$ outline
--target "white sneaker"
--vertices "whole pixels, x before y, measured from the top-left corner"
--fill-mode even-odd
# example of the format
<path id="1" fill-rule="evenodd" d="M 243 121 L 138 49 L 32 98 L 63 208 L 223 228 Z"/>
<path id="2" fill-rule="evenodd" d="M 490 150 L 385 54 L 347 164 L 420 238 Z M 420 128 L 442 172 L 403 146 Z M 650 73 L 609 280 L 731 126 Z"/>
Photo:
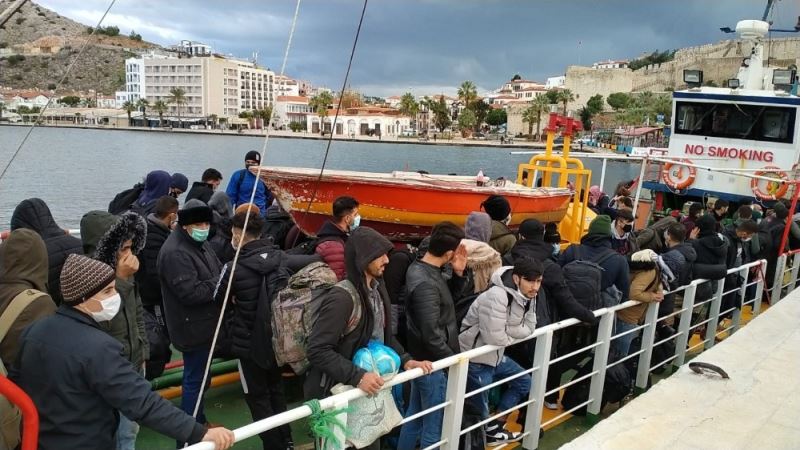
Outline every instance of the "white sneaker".
<path id="1" fill-rule="evenodd" d="M 558 408 L 559 408 L 557 403 L 553 403 L 545 401 L 544 404 L 545 408 L 549 410 L 558 410 Z"/>

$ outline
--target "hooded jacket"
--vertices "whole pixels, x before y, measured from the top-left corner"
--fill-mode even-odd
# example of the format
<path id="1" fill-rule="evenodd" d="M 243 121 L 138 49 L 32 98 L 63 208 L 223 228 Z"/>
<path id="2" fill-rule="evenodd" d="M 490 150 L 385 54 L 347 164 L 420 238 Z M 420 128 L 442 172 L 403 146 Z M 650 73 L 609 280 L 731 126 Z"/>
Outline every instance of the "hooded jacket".
<path id="1" fill-rule="evenodd" d="M 646 262 L 630 261 L 631 276 L 629 299 L 642 302 L 641 304 L 629 307 L 618 311 L 617 316 L 619 319 L 629 324 L 638 324 L 644 315 L 648 303 L 655 301 L 655 295 L 663 290 L 659 275 L 653 262 Z"/>
<path id="2" fill-rule="evenodd" d="M 161 197 L 169 194 L 171 182 L 171 177 L 169 173 L 161 170 L 156 170 L 148 173 L 145 179 L 144 189 L 137 200 L 134 203 L 132 209 L 144 217 L 153 212 L 157 200 Z"/>
<path id="3" fill-rule="evenodd" d="M 324 223 L 317 234 L 318 243 L 315 249 L 315 253 L 319 255 L 323 260 L 336 274 L 339 281 L 343 280 L 346 275 L 344 248 L 349 235 L 348 233 L 343 231 L 330 220 Z"/>
<path id="4" fill-rule="evenodd" d="M 691 243 L 687 242 L 683 242 L 671 248 L 662 255 L 665 261 L 672 271 L 675 276 L 674 286 L 675 288 L 686 285 L 692 282 L 692 268 L 697 259 L 697 253 Z M 683 258 L 677 258 L 678 254 Z"/>
<path id="5" fill-rule="evenodd" d="M 467 269 L 471 270 L 475 294 L 482 292 L 489 288 L 493 273 L 503 265 L 501 255 L 485 242 L 468 239 L 463 239 L 461 243 L 465 245 L 467 252 Z"/>
<path id="6" fill-rule="evenodd" d="M 157 305 L 162 307 L 163 303 L 160 284 L 158 276 L 157 263 L 158 255 L 161 248 L 168 237 L 171 231 L 164 223 L 153 214 L 147 216 L 147 233 L 144 247 L 138 256 L 140 263 L 139 269 L 135 275 L 135 279 L 143 306 L 150 308 Z"/>
<path id="7" fill-rule="evenodd" d="M 21 313 L 11 326 L 5 337 L 0 344 L 0 359 L 8 367 L 14 364 L 19 346 L 20 335 L 27 326 L 43 317 L 53 314 L 56 309 L 56 305 L 50 296 L 46 295 L 46 288 L 48 269 L 47 253 L 45 245 L 40 236 L 30 229 L 20 229 L 12 232 L 6 240 L 0 244 L 0 316 L 4 313 L 11 302 L 18 294 L 27 289 L 34 289 L 45 293 L 31 302 Z"/>
<path id="8" fill-rule="evenodd" d="M 613 285 L 622 293 L 621 304 L 628 300 L 629 289 L 630 283 L 628 265 L 626 258 L 621 255 L 614 255 L 603 262 L 602 267 L 603 269 L 601 290 L 604 290 Z M 612 248 L 611 243 L 611 236 L 602 234 L 588 234 L 581 239 L 581 248 L 580 253 L 583 259 L 595 260 L 599 259 L 602 255 Z M 575 245 L 572 245 L 559 255 L 558 263 L 562 268 L 567 264 L 575 260 Z"/>
<path id="9" fill-rule="evenodd" d="M 286 286 L 290 273 L 288 268 L 286 255 L 268 239 L 252 241 L 242 247 L 235 272 L 226 314 L 227 343 L 224 344 L 234 357 L 252 360 L 261 367 L 268 370 L 277 368 L 272 344 L 271 303 L 278 291 Z M 230 264 L 226 264 L 222 270 L 216 296 L 217 302 L 222 305 L 230 276 Z"/>
<path id="10" fill-rule="evenodd" d="M 235 255 L 231 242 L 232 238 L 231 221 L 233 214 L 230 204 L 230 200 L 226 193 L 220 191 L 214 194 L 208 205 L 212 210 L 213 219 L 209 236 L 209 242 L 211 246 L 221 263 L 226 263 L 232 261 Z"/>
<path id="11" fill-rule="evenodd" d="M 525 338 L 531 335 L 536 327 L 536 299 L 528 299 L 519 293 L 512 277 L 512 267 L 501 267 L 494 272 L 491 277 L 492 287 L 477 297 L 470 307 L 461 325 L 462 331 L 459 336 L 460 351 L 465 351 L 480 347 L 484 345 L 495 345 L 500 347 L 496 351 L 474 358 L 470 362 L 496 367 L 502 359 L 505 348 L 516 340 Z"/>
<path id="12" fill-rule="evenodd" d="M 220 306 L 214 299 L 214 294 L 219 278 L 221 264 L 208 242 L 198 242 L 191 238 L 182 226 L 178 226 L 169 236 L 160 250 L 157 262 L 157 267 L 161 288 L 168 331 L 173 344 L 179 351 L 189 351 L 209 348 L 220 312 Z"/>
<path id="13" fill-rule="evenodd" d="M 512 260 L 524 257 L 538 261 L 543 264 L 542 288 L 545 292 L 544 301 L 540 298 L 537 302 L 537 326 L 543 326 L 569 318 L 575 318 L 586 323 L 595 323 L 597 319 L 591 311 L 577 302 L 566 284 L 561 267 L 554 260 L 552 256 L 553 249 L 552 245 L 539 239 L 521 239 L 515 245 L 511 252 Z"/>
<path id="14" fill-rule="evenodd" d="M 209 202 L 214 193 L 214 189 L 212 185 L 201 181 L 193 182 L 193 183 L 186 196 L 186 201 L 197 199 L 205 203 Z"/>
<path id="15" fill-rule="evenodd" d="M 304 386 L 306 399 L 323 398 L 330 395 L 330 388 L 339 383 L 356 386 L 366 372 L 353 364 L 352 359 L 358 349 L 366 346 L 372 335 L 374 324 L 374 316 L 364 273 L 370 262 L 388 253 L 393 246 L 387 239 L 369 227 L 360 227 L 352 232 L 345 247 L 345 257 L 347 269 L 347 278 L 357 289 L 362 309 L 361 320 L 352 332 L 345 335 L 347 324 L 353 310 L 353 300 L 348 292 L 341 288 L 333 287 L 321 295 L 318 317 L 308 338 L 307 355 L 310 365 Z M 391 308 L 389 298 L 382 279 L 377 279 L 379 292 L 383 301 L 385 323 L 376 325 L 383 327 L 384 344 L 394 349 L 400 355 L 403 366 L 411 358 L 397 341 L 392 333 L 390 316 Z"/>
<path id="16" fill-rule="evenodd" d="M 44 241 L 48 256 L 48 274 L 47 291 L 56 304 L 60 304 L 62 300 L 60 285 L 60 273 L 67 256 L 74 253 L 81 254 L 81 240 L 71 236 L 57 225 L 47 205 L 43 200 L 36 198 L 21 201 L 15 209 L 10 222 L 11 230 L 25 228 L 35 231 Z"/>
<path id="17" fill-rule="evenodd" d="M 491 236 L 489 241 L 489 245 L 496 250 L 499 254 L 503 255 L 509 252 L 516 242 L 517 238 L 505 224 L 494 219 L 491 224 Z"/>
<path id="18" fill-rule="evenodd" d="M 705 278 L 713 280 L 718 280 L 722 278 L 726 275 L 727 267 L 726 263 L 728 250 L 728 244 L 725 238 L 720 234 L 715 231 L 716 221 L 710 216 L 704 216 L 697 220 L 696 226 L 700 229 L 697 239 L 690 241 L 696 252 L 697 256 L 693 269 L 693 278 Z"/>
<path id="19" fill-rule="evenodd" d="M 659 253 L 664 250 L 664 240 L 663 238 L 664 232 L 673 224 L 678 222 L 673 216 L 666 216 L 648 227 L 642 230 L 636 234 L 636 242 L 639 249 L 642 250 L 649 249 Z"/>
<path id="20" fill-rule="evenodd" d="M 149 345 L 145 329 L 142 302 L 133 278 L 125 279 L 116 277 L 116 288 L 121 297 L 122 303 L 120 310 L 112 320 L 99 323 L 100 328 L 106 331 L 123 345 L 123 356 L 137 368 L 141 367 L 144 362 L 149 356 Z M 116 217 L 104 211 L 94 211 L 93 214 L 87 214 L 81 222 L 82 229 L 91 230 L 90 235 L 94 236 L 103 233 L 96 243 L 86 241 L 86 245 L 96 247 L 95 253 L 90 256 L 109 265 L 114 269 L 117 265 L 117 253 L 128 239 L 132 241 L 131 252 L 137 256 L 145 246 L 147 225 L 144 218 L 133 212 L 127 212 L 120 215 L 110 227 L 103 231 L 107 222 L 103 216 Z"/>

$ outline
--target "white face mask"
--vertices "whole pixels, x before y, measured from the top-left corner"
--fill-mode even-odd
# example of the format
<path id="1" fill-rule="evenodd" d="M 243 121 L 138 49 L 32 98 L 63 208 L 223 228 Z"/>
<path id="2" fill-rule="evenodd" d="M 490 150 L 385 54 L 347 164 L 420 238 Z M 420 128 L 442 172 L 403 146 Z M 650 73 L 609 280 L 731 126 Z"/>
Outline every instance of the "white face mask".
<path id="1" fill-rule="evenodd" d="M 118 292 L 117 294 L 101 301 L 102 310 L 98 312 L 90 312 L 91 316 L 98 322 L 109 321 L 114 318 L 119 311 L 121 304 L 121 298 Z"/>

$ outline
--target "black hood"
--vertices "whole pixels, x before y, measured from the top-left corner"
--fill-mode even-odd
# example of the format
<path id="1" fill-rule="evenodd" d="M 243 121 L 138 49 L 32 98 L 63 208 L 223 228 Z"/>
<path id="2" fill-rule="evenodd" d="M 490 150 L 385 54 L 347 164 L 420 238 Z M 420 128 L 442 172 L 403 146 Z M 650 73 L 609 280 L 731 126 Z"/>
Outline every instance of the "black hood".
<path id="1" fill-rule="evenodd" d="M 691 264 L 695 262 L 697 258 L 697 254 L 694 248 L 688 242 L 684 242 L 672 248 L 677 251 L 683 255 L 687 263 Z"/>
<path id="2" fill-rule="evenodd" d="M 49 208 L 45 202 L 38 198 L 32 198 L 24 200 L 18 204 L 13 213 L 10 223 L 11 230 L 26 228 L 35 231 L 44 239 L 65 234 L 65 231 L 60 228 L 55 221 Z"/>
<path id="3" fill-rule="evenodd" d="M 329 220 L 324 223 L 317 234 L 317 238 L 332 237 L 338 238 L 343 241 L 347 241 L 349 233 L 343 231 L 332 222 Z"/>
<path id="4" fill-rule="evenodd" d="M 715 233 L 700 238 L 696 240 L 696 245 L 707 250 L 712 256 L 719 258 L 723 258 L 727 257 L 727 243 L 723 237 L 719 233 Z"/>
<path id="5" fill-rule="evenodd" d="M 537 239 L 522 239 L 517 242 L 510 252 L 513 260 L 523 257 L 531 258 L 541 262 L 552 258 L 553 250 L 552 244 L 544 242 L 543 240 Z"/>
<path id="6" fill-rule="evenodd" d="M 286 265 L 286 255 L 277 247 L 273 245 L 270 239 L 263 239 L 250 242 L 243 247 L 239 257 L 238 264 L 251 270 L 261 274 L 266 275 L 274 271 L 281 265 Z"/>
<path id="7" fill-rule="evenodd" d="M 98 260 L 104 262 L 112 267 L 116 267 L 117 259 L 117 253 L 120 249 L 125 241 L 132 240 L 132 245 L 131 250 L 134 255 L 138 255 L 143 248 L 146 242 L 147 228 L 146 220 L 137 213 L 128 212 L 122 214 L 110 228 L 103 235 L 100 239 L 93 257 Z"/>
<path id="8" fill-rule="evenodd" d="M 611 236 L 602 234 L 588 234 L 581 239 L 581 245 L 586 245 L 590 247 L 604 247 L 611 248 Z"/>
<path id="9" fill-rule="evenodd" d="M 371 228 L 367 227 L 357 227 L 350 235 L 348 240 L 345 245 L 345 260 L 347 277 L 358 290 L 364 300 L 368 298 L 368 292 L 364 272 L 370 263 L 382 255 L 387 254 L 394 247 L 388 239 Z"/>
<path id="10" fill-rule="evenodd" d="M 289 219 L 290 215 L 282 208 L 278 202 L 273 203 L 275 204 L 269 206 L 266 211 L 266 216 L 265 216 L 267 220 L 282 220 Z"/>

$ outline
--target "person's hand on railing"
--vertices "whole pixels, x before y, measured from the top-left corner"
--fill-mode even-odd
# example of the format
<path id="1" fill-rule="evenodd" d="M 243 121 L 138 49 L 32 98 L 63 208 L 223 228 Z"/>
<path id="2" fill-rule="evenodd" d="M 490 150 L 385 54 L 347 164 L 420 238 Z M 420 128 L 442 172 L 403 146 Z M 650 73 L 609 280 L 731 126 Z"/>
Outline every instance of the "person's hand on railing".
<path id="1" fill-rule="evenodd" d="M 376 373 L 372 372 L 366 372 L 362 377 L 357 386 L 361 390 L 370 395 L 377 394 L 380 390 L 384 383 L 384 381 L 382 377 Z"/>
<path id="2" fill-rule="evenodd" d="M 663 301 L 664 297 L 664 293 L 662 292 L 655 292 L 657 293 L 653 293 L 653 301 L 655 302 L 659 302 Z"/>
<path id="3" fill-rule="evenodd" d="M 404 366 L 404 370 L 411 370 L 417 368 L 421 368 L 426 375 L 431 373 L 433 371 L 432 362 L 428 361 L 424 361 L 408 360 Z"/>
<path id="4" fill-rule="evenodd" d="M 203 441 L 208 442 L 213 442 L 216 450 L 225 450 L 233 446 L 235 442 L 235 437 L 232 431 L 222 427 L 216 427 L 214 428 L 210 428 L 203 437 Z"/>

